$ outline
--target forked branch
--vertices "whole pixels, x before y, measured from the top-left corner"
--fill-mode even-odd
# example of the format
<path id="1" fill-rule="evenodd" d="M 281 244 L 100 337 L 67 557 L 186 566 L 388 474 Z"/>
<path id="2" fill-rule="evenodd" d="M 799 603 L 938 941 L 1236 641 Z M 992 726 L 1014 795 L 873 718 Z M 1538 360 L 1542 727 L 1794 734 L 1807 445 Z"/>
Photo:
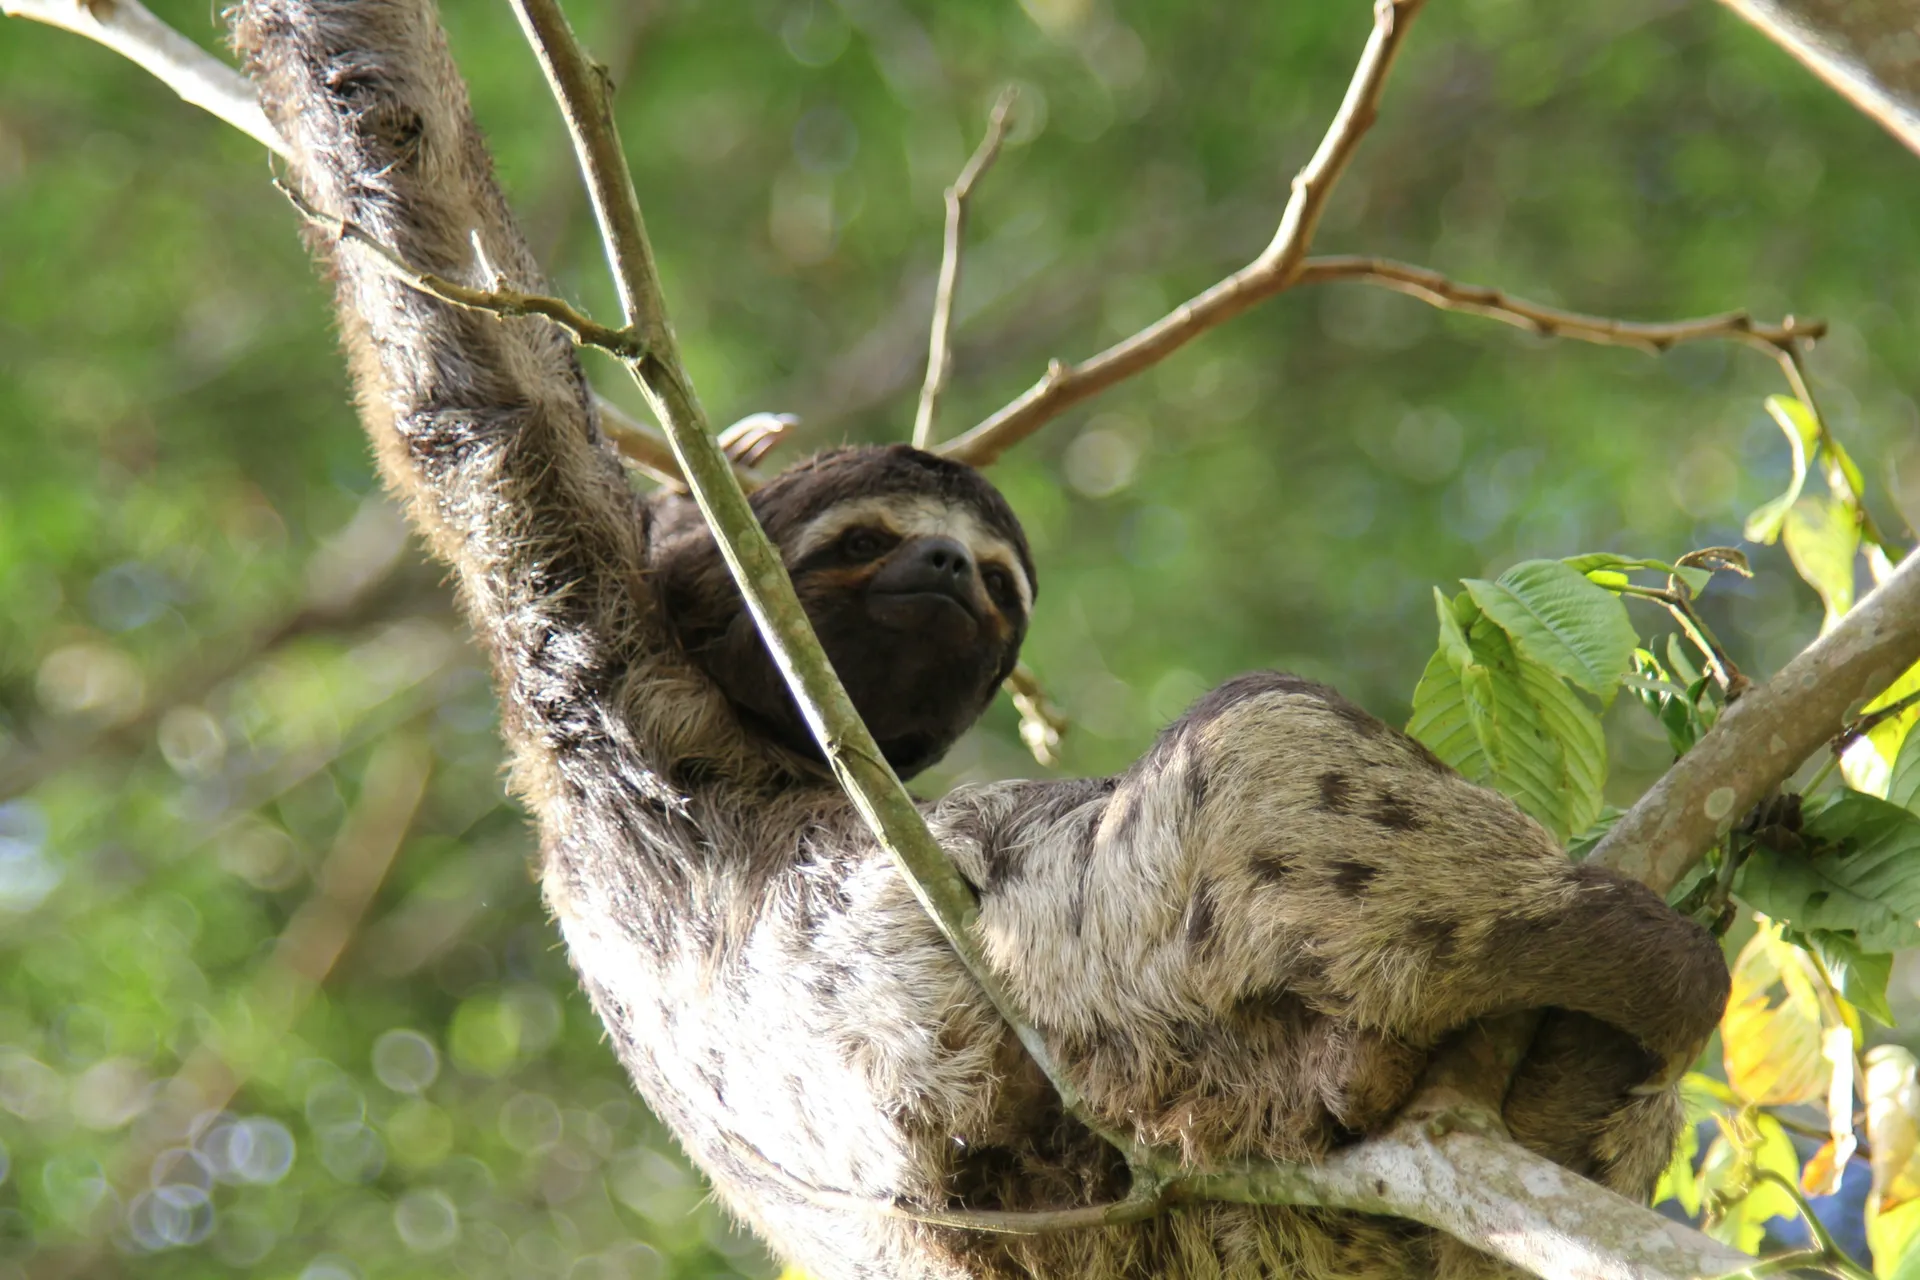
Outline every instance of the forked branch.
<path id="1" fill-rule="evenodd" d="M 1043 378 L 1025 394 L 938 451 L 976 466 L 986 465 L 1067 408 L 1163 360 L 1193 338 L 1289 287 L 1300 269 L 1325 205 L 1359 142 L 1376 118 L 1379 97 L 1409 28 L 1426 0 L 1375 0 L 1373 29 L 1340 107 L 1315 154 L 1296 177 L 1273 239 L 1253 262 L 1134 335 L 1076 366 L 1054 360 Z"/>

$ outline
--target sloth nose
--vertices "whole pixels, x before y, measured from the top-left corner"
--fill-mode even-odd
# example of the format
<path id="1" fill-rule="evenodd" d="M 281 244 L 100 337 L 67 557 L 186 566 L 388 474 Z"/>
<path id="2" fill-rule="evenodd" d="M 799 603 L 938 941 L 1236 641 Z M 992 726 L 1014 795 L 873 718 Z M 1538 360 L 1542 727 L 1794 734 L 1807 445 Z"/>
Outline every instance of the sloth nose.
<path id="1" fill-rule="evenodd" d="M 965 580 L 973 567 L 967 549 L 954 539 L 943 537 L 928 537 L 912 550 L 912 557 L 918 570 L 928 576 L 930 580 Z"/>
<path id="2" fill-rule="evenodd" d="M 914 539 L 895 551 L 871 585 L 874 590 L 888 595 L 935 594 L 944 595 L 970 607 L 975 575 L 974 562 L 965 545 L 950 537 L 934 535 Z"/>

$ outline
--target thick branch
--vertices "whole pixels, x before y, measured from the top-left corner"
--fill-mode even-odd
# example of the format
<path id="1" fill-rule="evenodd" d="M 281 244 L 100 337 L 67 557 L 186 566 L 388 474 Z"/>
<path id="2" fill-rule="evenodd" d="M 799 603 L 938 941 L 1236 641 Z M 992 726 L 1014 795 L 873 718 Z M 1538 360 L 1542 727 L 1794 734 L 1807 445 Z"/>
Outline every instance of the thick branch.
<path id="1" fill-rule="evenodd" d="M 1293 285 L 1325 204 L 1358 143 L 1375 118 L 1379 96 L 1408 29 L 1425 0 L 1375 0 L 1373 32 L 1361 56 L 1343 102 L 1314 156 L 1293 180 L 1292 192 L 1272 241 L 1251 264 L 1182 305 L 1156 323 L 1075 367 L 1055 360 L 1044 377 L 1024 395 L 940 450 L 944 455 L 979 466 L 986 465 L 1067 408 L 1164 359 L 1193 338 Z"/>
<path id="2" fill-rule="evenodd" d="M 1015 91 L 1010 87 L 1000 95 L 991 113 L 986 134 L 957 179 L 945 192 L 946 216 L 942 256 L 930 329 L 928 362 L 912 435 L 913 446 L 924 449 L 931 445 L 938 400 L 948 380 L 951 361 L 951 321 L 958 284 L 968 204 L 973 187 L 997 158 L 1005 137 Z"/>
<path id="3" fill-rule="evenodd" d="M 1839 93 L 1916 153 L 1920 153 L 1920 42 L 1914 41 L 1915 18 L 1911 5 L 1872 0 L 1722 0 L 1728 7 L 1753 24 Z"/>
<path id="4" fill-rule="evenodd" d="M 1671 889 L 1742 816 L 1790 776 L 1805 759 L 1843 729 L 1845 722 L 1920 658 L 1920 556 L 1911 556 L 1833 628 L 1766 682 L 1749 690 L 1723 713 L 1716 725 L 1649 790 L 1596 847 L 1589 859 L 1622 870 L 1663 893 Z"/>

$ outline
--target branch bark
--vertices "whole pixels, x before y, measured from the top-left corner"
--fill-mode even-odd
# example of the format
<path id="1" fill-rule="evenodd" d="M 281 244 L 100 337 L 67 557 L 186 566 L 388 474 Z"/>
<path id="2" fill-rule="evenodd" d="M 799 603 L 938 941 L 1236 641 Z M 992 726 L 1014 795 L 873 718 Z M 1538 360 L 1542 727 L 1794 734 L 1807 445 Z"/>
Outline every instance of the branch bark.
<path id="1" fill-rule="evenodd" d="M 1635 877 L 1661 893 L 1669 891 L 1742 816 L 1788 778 L 1806 758 L 1843 729 L 1847 721 L 1920 658 L 1920 555 L 1912 555 L 1834 627 L 1768 680 L 1729 705 L 1714 727 L 1627 812 L 1589 856 Z"/>

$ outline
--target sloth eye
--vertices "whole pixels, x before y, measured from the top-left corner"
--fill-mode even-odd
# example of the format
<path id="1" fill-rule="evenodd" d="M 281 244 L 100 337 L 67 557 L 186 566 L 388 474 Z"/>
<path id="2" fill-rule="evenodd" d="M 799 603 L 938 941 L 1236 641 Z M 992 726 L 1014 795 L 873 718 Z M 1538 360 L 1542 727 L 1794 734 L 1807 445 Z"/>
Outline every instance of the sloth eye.
<path id="1" fill-rule="evenodd" d="M 1004 608 L 1011 608 L 1017 606 L 1018 598 L 1011 575 L 1003 568 L 996 566 L 988 566 L 982 571 L 983 582 L 993 599 Z"/>
<path id="2" fill-rule="evenodd" d="M 841 548 L 846 555 L 857 560 L 872 560 L 888 550 L 894 541 L 882 532 L 869 528 L 856 528 L 844 536 L 841 542 Z"/>

